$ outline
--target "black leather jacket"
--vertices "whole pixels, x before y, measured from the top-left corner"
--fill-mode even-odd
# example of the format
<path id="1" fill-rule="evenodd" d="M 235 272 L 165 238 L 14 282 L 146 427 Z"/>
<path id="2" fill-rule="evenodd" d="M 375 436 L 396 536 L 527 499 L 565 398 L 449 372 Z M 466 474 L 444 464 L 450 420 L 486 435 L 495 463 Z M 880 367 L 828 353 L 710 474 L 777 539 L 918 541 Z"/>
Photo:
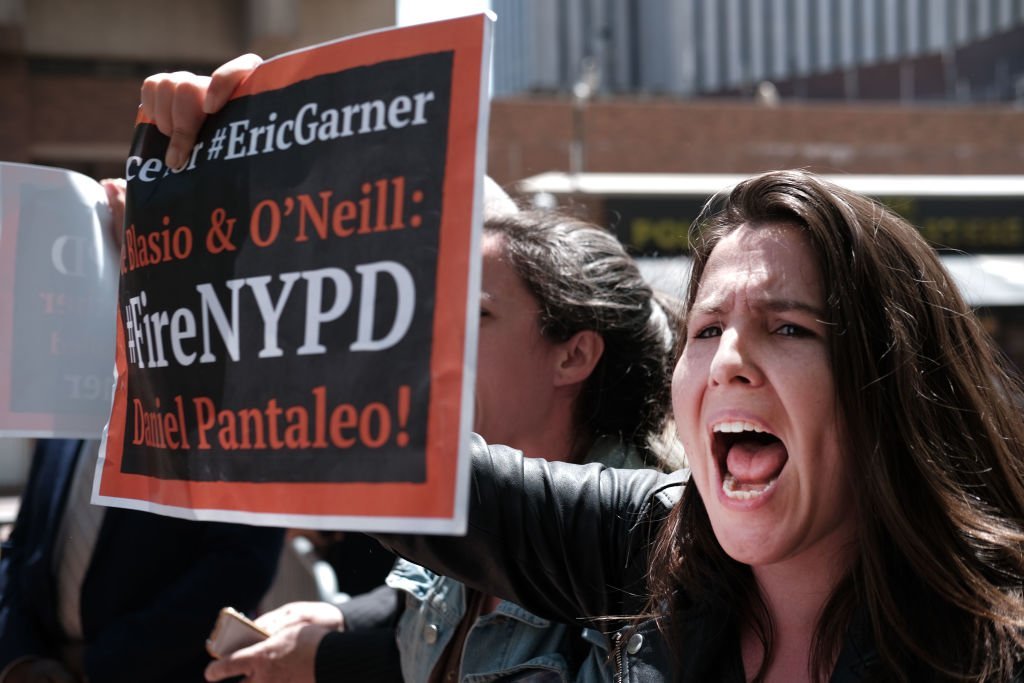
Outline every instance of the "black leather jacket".
<path id="1" fill-rule="evenodd" d="M 466 537 L 416 536 L 380 536 L 380 540 L 402 555 L 441 574 L 453 576 L 477 590 L 511 600 L 544 617 L 570 623 L 585 620 L 592 628 L 591 651 L 580 659 L 576 681 L 631 681 L 650 683 L 669 680 L 743 682 L 745 678 L 733 619 L 727 610 L 704 606 L 684 615 L 673 632 L 678 646 L 675 661 L 655 623 L 613 618 L 643 613 L 647 600 L 646 576 L 649 546 L 660 523 L 678 499 L 688 478 L 686 471 L 668 475 L 649 470 L 615 470 L 596 465 L 575 465 L 528 458 L 506 447 L 489 447 L 476 435 L 471 444 L 473 480 L 470 495 L 469 529 Z M 860 612 L 849 629 L 829 682 L 852 683 L 880 680 L 877 651 L 872 642 L 865 614 Z M 919 671 L 911 680 L 931 680 L 933 676 Z M 1019 670 L 1011 680 L 1022 683 L 1024 676 Z"/>

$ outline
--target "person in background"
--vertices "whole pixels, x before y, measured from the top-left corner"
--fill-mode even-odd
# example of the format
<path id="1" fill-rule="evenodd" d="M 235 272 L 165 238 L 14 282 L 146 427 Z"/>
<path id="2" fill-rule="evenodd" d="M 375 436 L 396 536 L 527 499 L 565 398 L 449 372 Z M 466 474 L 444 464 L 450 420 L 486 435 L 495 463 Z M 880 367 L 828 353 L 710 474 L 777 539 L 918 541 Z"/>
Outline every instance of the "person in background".
<path id="1" fill-rule="evenodd" d="M 484 236 L 485 282 L 482 311 L 476 431 L 488 439 L 546 455 L 548 460 L 602 464 L 608 467 L 673 469 L 681 464 L 681 455 L 671 431 L 667 397 L 677 316 L 653 294 L 617 240 L 603 229 L 538 211 L 486 222 Z M 517 605 L 474 590 L 413 563 L 399 559 L 388 583 L 406 593 L 405 608 L 396 631 L 404 680 L 410 683 L 438 680 L 471 681 L 480 678 L 575 677 L 586 638 L 598 636 L 577 624 L 560 625 L 532 614 Z M 510 359 L 537 346 L 587 339 L 599 350 L 596 360 L 561 368 L 552 378 L 543 361 L 532 369 Z M 318 657 L 318 681 L 340 680 L 347 657 L 336 658 L 333 678 L 324 670 L 330 663 L 326 651 Z M 559 404 L 545 399 L 547 387 L 561 385 L 570 396 Z M 502 280 L 508 290 L 521 289 L 519 314 L 503 293 Z M 562 350 L 567 358 L 594 354 Z"/>
<path id="2" fill-rule="evenodd" d="M 0 554 L 0 680 L 4 683 L 93 681 L 97 683 L 202 681 L 206 662 L 205 641 L 221 607 L 228 604 L 253 612 L 272 579 L 283 533 L 276 529 L 184 520 L 118 508 L 106 508 L 90 504 L 91 485 L 98 458 L 99 440 L 41 440 L 37 445 L 15 525 Z M 103 181 L 113 212 L 114 235 L 119 244 L 124 212 L 124 181 Z"/>

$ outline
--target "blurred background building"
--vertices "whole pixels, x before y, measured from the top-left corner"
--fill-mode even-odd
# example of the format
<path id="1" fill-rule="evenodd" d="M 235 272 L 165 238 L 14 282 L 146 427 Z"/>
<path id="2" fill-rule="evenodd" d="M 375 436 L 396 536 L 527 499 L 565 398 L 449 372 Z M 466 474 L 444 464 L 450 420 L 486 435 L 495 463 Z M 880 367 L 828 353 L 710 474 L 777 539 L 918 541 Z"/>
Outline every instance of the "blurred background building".
<path id="1" fill-rule="evenodd" d="M 823 173 L 878 198 L 905 215 L 931 239 L 1006 353 L 1024 368 L 1024 0 L 492 0 L 497 15 L 489 165 L 491 173 L 544 203 L 571 202 L 614 230 L 641 258 L 647 276 L 678 285 L 686 266 L 687 230 L 711 194 L 726 188 L 742 176 L 774 168 L 801 167 Z"/>
<path id="2" fill-rule="evenodd" d="M 644 94 L 692 97 L 731 95 L 839 100 L 877 100 L 911 102 L 1024 102 L 1024 6 L 1017 0 L 605 0 L 494 0 L 493 7 L 500 17 L 495 65 L 495 95 L 500 96 L 527 93 L 570 93 L 589 67 L 600 74 L 596 90 L 604 95 Z"/>
<path id="3" fill-rule="evenodd" d="M 685 232 L 707 194 L 740 176 L 780 167 L 803 167 L 842 178 L 852 174 L 925 229 L 938 245 L 956 247 L 970 258 L 957 262 L 966 279 L 992 283 L 994 294 L 974 299 L 995 337 L 1017 364 L 1024 362 L 1024 0 L 490 0 L 497 17 L 488 154 L 488 172 L 506 186 L 543 201 L 569 203 L 616 230 L 639 254 L 664 260 L 648 262 L 648 272 L 685 264 Z M 185 69 L 206 74 L 226 59 L 248 51 L 268 55 L 399 22 L 413 8 L 421 16 L 448 11 L 441 0 L 117 0 L 0 0 L 0 160 L 60 166 L 98 177 L 122 175 L 143 77 L 154 72 Z M 0 438 L 0 463 L 13 461 L 2 453 L 11 443 Z"/>
<path id="4" fill-rule="evenodd" d="M 249 51 L 267 55 L 395 23 L 395 3 L 365 0 L 105 0 L 0 0 L 0 159 L 66 167 L 95 177 L 122 176 L 143 78 L 162 71 L 188 70 L 206 73 L 230 58 Z"/>

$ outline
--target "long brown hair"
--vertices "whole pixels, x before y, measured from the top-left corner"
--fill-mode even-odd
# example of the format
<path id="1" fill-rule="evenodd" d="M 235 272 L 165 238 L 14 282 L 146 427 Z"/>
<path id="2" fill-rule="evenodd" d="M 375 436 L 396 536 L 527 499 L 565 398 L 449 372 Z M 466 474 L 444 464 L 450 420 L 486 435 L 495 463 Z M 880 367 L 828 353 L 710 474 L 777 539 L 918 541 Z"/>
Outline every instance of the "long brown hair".
<path id="1" fill-rule="evenodd" d="M 857 557 L 821 612 L 809 661 L 811 677 L 826 681 L 853 620 L 861 620 L 880 657 L 872 674 L 886 680 L 1005 681 L 1020 667 L 1024 642 L 1024 426 L 1021 384 L 1010 372 L 934 251 L 911 225 L 878 203 L 802 171 L 779 171 L 752 178 L 734 187 L 720 211 L 711 212 L 696 228 L 687 306 L 692 304 L 709 256 L 720 239 L 740 226 L 785 223 L 801 227 L 813 249 L 825 289 L 830 358 L 836 394 L 837 416 L 856 491 Z M 773 652 L 772 620 L 748 567 L 728 558 L 715 538 L 697 488 L 690 485 L 661 531 L 651 559 L 652 607 L 667 608 L 676 621 L 688 607 L 714 596 L 758 634 L 766 654 L 755 680 L 763 679 Z"/>

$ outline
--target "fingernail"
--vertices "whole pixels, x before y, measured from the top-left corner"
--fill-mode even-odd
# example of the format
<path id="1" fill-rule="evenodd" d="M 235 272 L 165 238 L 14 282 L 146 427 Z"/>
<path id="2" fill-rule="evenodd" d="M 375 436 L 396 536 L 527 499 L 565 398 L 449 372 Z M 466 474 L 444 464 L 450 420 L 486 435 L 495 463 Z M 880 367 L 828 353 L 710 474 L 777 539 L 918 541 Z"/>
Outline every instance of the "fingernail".
<path id="1" fill-rule="evenodd" d="M 165 157 L 165 162 L 169 168 L 176 170 L 180 168 L 184 163 L 184 155 L 176 148 L 169 148 Z"/>

